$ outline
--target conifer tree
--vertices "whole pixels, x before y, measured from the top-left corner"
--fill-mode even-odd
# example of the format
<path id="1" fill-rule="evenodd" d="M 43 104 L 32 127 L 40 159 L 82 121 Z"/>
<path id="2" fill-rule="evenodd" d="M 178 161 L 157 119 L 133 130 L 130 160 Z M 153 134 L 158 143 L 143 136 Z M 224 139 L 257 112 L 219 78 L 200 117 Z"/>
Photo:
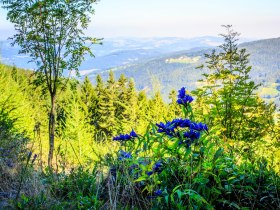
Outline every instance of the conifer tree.
<path id="1" fill-rule="evenodd" d="M 213 50 L 211 54 L 206 54 L 208 74 L 204 74 L 204 87 L 194 92 L 198 98 L 198 101 L 204 101 L 208 111 L 207 116 L 210 120 L 209 125 L 218 126 L 222 137 L 228 139 L 252 141 L 265 135 L 268 127 L 273 123 L 272 111 L 274 111 L 273 107 L 267 105 L 255 94 L 258 87 L 252 80 L 251 82 L 249 75 L 251 68 L 248 64 L 249 62 L 249 54 L 247 54 L 245 49 L 239 50 L 237 44 L 239 34 L 233 31 L 231 25 L 224 26 L 228 32 L 222 35 L 224 42 L 220 47 L 219 51 Z M 205 109 L 200 107 L 200 116 L 205 115 Z M 262 117 L 266 115 L 266 119 Z"/>
<path id="2" fill-rule="evenodd" d="M 97 123 L 99 131 L 103 133 L 107 138 L 110 137 L 115 134 L 116 130 L 115 108 L 115 104 L 114 104 L 116 99 L 115 90 L 116 84 L 113 72 L 111 71 L 110 70 L 109 77 L 109 78 L 105 87 L 103 87 L 102 80 L 99 79 L 102 77 L 98 77 L 97 80 L 98 103 Z"/>
<path id="3" fill-rule="evenodd" d="M 94 116 L 96 115 L 97 109 L 97 104 L 98 98 L 97 100 L 97 95 L 96 91 L 88 77 L 86 76 L 82 85 L 81 86 L 81 105 L 84 112 L 86 116 L 86 120 L 89 124 L 92 127 L 94 124 Z"/>
<path id="4" fill-rule="evenodd" d="M 92 106 L 96 109 L 91 110 L 92 114 L 91 119 L 92 117 L 92 123 L 99 132 L 100 127 L 99 124 L 100 113 L 101 104 L 101 102 L 104 95 L 104 90 L 105 86 L 102 78 L 100 75 L 97 75 L 96 80 L 95 93 L 96 91 L 96 99 L 94 100 L 95 106 Z"/>
<path id="5" fill-rule="evenodd" d="M 160 92 L 158 90 L 155 94 L 155 96 L 150 101 L 149 106 L 150 114 L 150 118 L 151 122 L 158 122 L 164 120 L 166 117 L 167 112 L 167 108 L 163 100 Z"/>
<path id="6" fill-rule="evenodd" d="M 126 132 L 125 129 L 126 124 L 127 126 L 127 120 L 125 115 L 125 111 L 127 108 L 127 87 L 127 79 L 124 74 L 121 74 L 121 75 L 117 83 L 116 95 L 117 97 L 115 103 L 116 108 L 115 115 L 117 122 L 117 129 L 119 133 Z"/>
<path id="7" fill-rule="evenodd" d="M 146 129 L 149 123 L 150 119 L 149 104 L 149 100 L 148 102 L 147 96 L 144 90 L 143 90 L 139 92 L 137 99 L 137 117 L 136 122 L 137 126 L 136 127 L 139 133 L 140 132 L 144 132 Z"/>
<path id="8" fill-rule="evenodd" d="M 126 118 L 128 122 L 128 130 L 130 130 L 136 127 L 137 109 L 137 95 L 135 87 L 135 84 L 133 79 L 130 79 L 129 84 L 128 82 L 127 97 L 127 103 L 126 107 L 127 107 L 125 114 Z"/>
<path id="9" fill-rule="evenodd" d="M 85 105 L 88 107 L 90 106 L 91 102 L 95 96 L 96 95 L 95 92 L 94 88 L 91 82 L 88 77 L 87 75 L 84 80 L 82 85 L 81 86 L 81 98 Z"/>

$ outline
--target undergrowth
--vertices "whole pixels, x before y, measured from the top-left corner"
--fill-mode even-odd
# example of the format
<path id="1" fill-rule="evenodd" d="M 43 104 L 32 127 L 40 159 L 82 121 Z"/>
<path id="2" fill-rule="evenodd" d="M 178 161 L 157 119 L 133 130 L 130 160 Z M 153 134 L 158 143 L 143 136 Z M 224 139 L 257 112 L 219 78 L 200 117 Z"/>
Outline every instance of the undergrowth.
<path id="1" fill-rule="evenodd" d="M 80 166 L 67 171 L 55 172 L 49 169 L 43 171 L 35 170 L 33 163 L 34 156 L 27 154 L 25 159 L 21 160 L 21 170 L 15 172 L 20 178 L 16 188 L 18 195 L 11 198 L 9 203 L 6 207 L 21 209 L 210 209 L 280 209 L 280 177 L 272 168 L 268 167 L 266 160 L 260 157 L 249 157 L 243 155 L 241 161 L 239 152 L 216 136 L 207 125 L 196 121 L 192 111 L 191 103 L 194 99 L 186 93 L 184 87 L 179 92 L 177 103 L 182 107 L 183 118 L 177 118 L 169 121 L 150 124 L 144 135 L 139 135 L 133 130 L 128 134 L 121 134 L 112 139 L 120 144 L 117 152 L 112 151 L 105 155 L 99 156 L 99 160 L 92 163 L 95 167 L 87 168 Z M 3 154 L 1 154 L 0 171 L 4 170 Z M 33 178 L 40 181 L 36 186 L 30 184 Z M 26 193 L 28 185 L 30 190 L 37 193 Z M 39 185 L 43 188 L 35 190 Z"/>

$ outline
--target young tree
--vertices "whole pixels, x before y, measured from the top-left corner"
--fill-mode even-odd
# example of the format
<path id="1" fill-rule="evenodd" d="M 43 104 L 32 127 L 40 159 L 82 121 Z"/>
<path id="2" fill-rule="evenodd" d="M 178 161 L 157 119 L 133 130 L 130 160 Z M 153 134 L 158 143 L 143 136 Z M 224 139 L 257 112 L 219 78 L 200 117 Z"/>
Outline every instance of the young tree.
<path id="1" fill-rule="evenodd" d="M 92 54 L 90 46 L 86 45 L 86 41 L 92 44 L 100 41 L 96 39 L 84 36 L 83 30 L 87 28 L 90 21 L 90 15 L 94 13 L 93 4 L 98 0 L 78 0 L 74 1 L 68 0 L 0 0 L 4 8 L 8 10 L 8 18 L 15 26 L 16 33 L 13 37 L 13 44 L 18 44 L 21 48 L 19 53 L 28 54 L 37 65 L 37 72 L 40 79 L 47 87 L 51 99 L 49 119 L 49 144 L 48 165 L 52 168 L 53 153 L 54 149 L 55 127 L 55 114 L 58 89 L 65 80 L 61 80 L 61 77 L 66 70 L 78 72 L 78 68 L 84 59 L 86 53 Z"/>
<path id="2" fill-rule="evenodd" d="M 127 91 L 128 93 L 127 86 L 127 79 L 124 74 L 121 74 L 119 80 L 117 81 L 116 96 L 117 99 L 115 103 L 116 108 L 115 112 L 115 116 L 117 121 L 117 131 L 120 133 L 128 132 L 123 128 L 127 125 L 127 121 L 125 114 L 124 114 L 128 108 L 127 106 L 128 96 Z"/>
<path id="3" fill-rule="evenodd" d="M 207 61 L 206 62 L 209 73 L 204 75 L 203 84 L 204 82 L 204 87 L 195 91 L 199 103 L 204 102 L 204 105 L 199 104 L 197 108 L 200 110 L 200 115 L 210 119 L 209 125 L 218 126 L 221 136 L 225 139 L 253 141 L 266 135 L 269 127 L 273 122 L 273 117 L 272 115 L 275 107 L 267 105 L 256 95 L 256 91 L 259 86 L 254 83 L 250 78 L 249 74 L 252 67 L 248 65 L 249 63 L 249 54 L 247 54 L 245 49 L 238 49 L 237 41 L 238 33 L 232 30 L 231 25 L 225 26 L 227 33 L 222 35 L 224 39 L 224 43 L 220 46 L 218 51 L 214 50 L 211 54 L 206 54 Z"/>
<path id="4" fill-rule="evenodd" d="M 111 137 L 116 134 L 116 123 L 115 112 L 116 106 L 115 108 L 116 94 L 115 90 L 116 88 L 116 83 L 113 72 L 111 71 L 110 70 L 109 77 L 106 84 L 104 84 L 100 75 L 98 75 L 96 79 L 97 81 L 96 89 L 98 101 L 97 102 L 97 111 L 95 119 L 95 123 L 98 131 L 97 134 L 98 135 L 96 139 L 99 141 L 100 140 L 104 140 Z"/>

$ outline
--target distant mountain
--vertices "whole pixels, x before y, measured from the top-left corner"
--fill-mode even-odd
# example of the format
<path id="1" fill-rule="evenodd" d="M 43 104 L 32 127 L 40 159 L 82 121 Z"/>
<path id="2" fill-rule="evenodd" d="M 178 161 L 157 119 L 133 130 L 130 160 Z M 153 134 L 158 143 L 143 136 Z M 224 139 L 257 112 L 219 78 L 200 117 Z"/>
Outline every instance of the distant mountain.
<path id="1" fill-rule="evenodd" d="M 134 78 L 138 89 L 155 90 L 159 89 L 167 100 L 168 94 L 172 89 L 177 89 L 183 86 L 187 87 L 188 90 L 194 90 L 197 86 L 197 80 L 201 78 L 201 76 L 205 72 L 195 68 L 205 62 L 204 54 L 212 51 L 208 46 L 207 48 L 198 48 L 167 54 L 161 57 L 152 59 L 135 61 L 136 62 L 120 66 L 112 69 L 117 77 L 124 73 L 126 76 Z M 246 48 L 250 55 L 250 63 L 253 67 L 251 71 L 251 77 L 254 81 L 263 85 L 260 89 L 260 94 L 263 98 L 272 99 L 280 106 L 280 38 L 276 38 L 274 39 L 270 39 L 248 42 L 240 44 L 240 48 Z M 98 73 L 106 78 L 108 74 L 108 70 L 100 71 Z M 94 82 L 97 72 L 88 74 L 90 78 Z"/>
<path id="2" fill-rule="evenodd" d="M 86 55 L 85 60 L 79 70 L 86 70 L 86 72 L 99 70 L 103 70 L 114 67 L 132 63 L 136 61 L 154 58 L 173 52 L 190 49 L 196 47 L 211 47 L 221 43 L 222 39 L 218 37 L 204 36 L 206 37 L 190 38 L 191 39 L 170 37 L 164 38 L 116 38 L 104 39 L 102 45 L 93 45 L 93 51 L 96 57 L 94 58 L 87 56 Z M 37 67 L 32 63 L 27 62 L 31 59 L 27 56 L 23 55 L 18 55 L 19 47 L 11 47 L 10 41 L 2 41 L 0 44 L 0 53 L 3 63 L 11 65 L 15 65 L 22 68 L 34 69 Z"/>

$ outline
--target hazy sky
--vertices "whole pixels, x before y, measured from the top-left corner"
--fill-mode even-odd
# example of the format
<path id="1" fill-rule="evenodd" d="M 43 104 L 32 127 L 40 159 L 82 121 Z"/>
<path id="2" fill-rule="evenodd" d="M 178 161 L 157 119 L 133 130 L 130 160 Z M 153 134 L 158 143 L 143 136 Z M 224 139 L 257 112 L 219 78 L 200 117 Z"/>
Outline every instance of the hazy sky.
<path id="1" fill-rule="evenodd" d="M 220 25 L 225 24 L 232 24 L 237 31 L 241 33 L 243 38 L 265 38 L 280 37 L 280 0 L 101 0 L 96 6 L 95 15 L 88 31 L 89 34 L 96 37 L 177 37 L 190 37 L 211 35 L 215 36 L 222 32 Z M 6 12 L 0 8 L 0 39 L 4 39 L 13 34 L 13 27 L 6 19 Z"/>

